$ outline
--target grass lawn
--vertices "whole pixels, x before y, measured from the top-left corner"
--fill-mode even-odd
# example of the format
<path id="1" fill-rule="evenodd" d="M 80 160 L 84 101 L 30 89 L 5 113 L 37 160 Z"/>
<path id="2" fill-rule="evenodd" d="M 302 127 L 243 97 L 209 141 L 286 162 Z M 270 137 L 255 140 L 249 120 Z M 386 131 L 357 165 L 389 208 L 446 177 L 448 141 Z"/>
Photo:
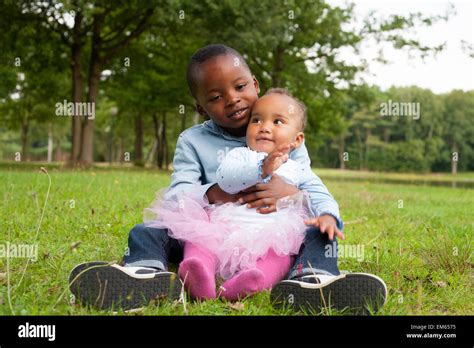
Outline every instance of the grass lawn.
<path id="1" fill-rule="evenodd" d="M 136 224 L 141 222 L 142 210 L 153 200 L 155 191 L 168 185 L 170 174 L 153 171 L 119 170 L 67 171 L 56 168 L 50 168 L 52 184 L 41 225 L 38 229 L 49 184 L 48 176 L 37 169 L 11 170 L 8 165 L 0 168 L 0 244 L 38 244 L 38 260 L 27 263 L 27 259 L 0 257 L 0 315 L 52 315 L 113 314 L 83 308 L 71 302 L 67 281 L 69 271 L 78 263 L 93 260 L 119 261 L 126 248 L 128 232 Z M 345 228 L 346 240 L 340 244 L 357 248 L 363 254 L 340 256 L 340 270 L 375 273 L 386 281 L 389 291 L 388 304 L 377 314 L 388 315 L 422 315 L 439 314 L 462 315 L 474 314 L 473 274 L 471 268 L 474 201 L 473 189 L 392 184 L 371 181 L 368 174 L 363 181 L 342 181 L 328 178 L 334 173 L 316 170 L 323 178 L 327 176 L 326 184 L 339 203 L 343 217 L 347 224 Z M 220 300 L 204 302 L 168 303 L 158 307 L 149 307 L 140 312 L 127 315 L 291 315 L 296 314 L 287 310 L 275 311 L 270 304 L 268 291 L 236 304 L 227 303 Z M 467 180 L 473 175 L 464 175 Z"/>

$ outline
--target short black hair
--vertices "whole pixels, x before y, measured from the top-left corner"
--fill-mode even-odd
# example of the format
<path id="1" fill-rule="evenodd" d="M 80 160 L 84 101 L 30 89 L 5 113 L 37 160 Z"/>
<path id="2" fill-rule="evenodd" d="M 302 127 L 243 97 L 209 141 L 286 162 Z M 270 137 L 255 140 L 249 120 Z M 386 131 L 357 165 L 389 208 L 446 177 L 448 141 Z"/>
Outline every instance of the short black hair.
<path id="1" fill-rule="evenodd" d="M 270 88 L 270 89 L 266 91 L 265 95 L 274 94 L 280 94 L 285 95 L 294 100 L 296 104 L 300 111 L 301 121 L 301 131 L 304 131 L 305 128 L 307 123 L 307 110 L 306 106 L 303 102 L 292 95 L 287 89 L 281 88 Z"/>
<path id="2" fill-rule="evenodd" d="M 200 65 L 205 62 L 213 58 L 223 55 L 232 55 L 238 58 L 243 65 L 251 72 L 244 58 L 239 52 L 232 48 L 228 46 L 221 44 L 213 44 L 201 48 L 196 52 L 192 56 L 188 64 L 187 71 L 187 81 L 190 92 L 196 100 L 197 89 L 196 80 L 196 73 Z"/>

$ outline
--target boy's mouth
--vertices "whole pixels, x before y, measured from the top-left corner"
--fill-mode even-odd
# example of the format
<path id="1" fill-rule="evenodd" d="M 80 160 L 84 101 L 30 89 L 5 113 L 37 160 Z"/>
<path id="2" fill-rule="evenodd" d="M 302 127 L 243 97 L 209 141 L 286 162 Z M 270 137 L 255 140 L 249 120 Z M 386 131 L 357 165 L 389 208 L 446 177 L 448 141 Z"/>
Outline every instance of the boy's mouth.
<path id="1" fill-rule="evenodd" d="M 246 117 L 246 116 L 248 112 L 248 107 L 247 107 L 236 111 L 226 116 L 229 118 L 233 120 L 240 120 Z"/>

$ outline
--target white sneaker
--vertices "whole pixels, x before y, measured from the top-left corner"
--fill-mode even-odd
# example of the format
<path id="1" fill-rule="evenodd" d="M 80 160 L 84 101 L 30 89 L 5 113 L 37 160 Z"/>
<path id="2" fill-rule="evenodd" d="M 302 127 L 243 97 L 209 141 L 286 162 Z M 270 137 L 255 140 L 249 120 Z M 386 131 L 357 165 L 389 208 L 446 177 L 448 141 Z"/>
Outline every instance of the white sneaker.
<path id="1" fill-rule="evenodd" d="M 80 264 L 71 271 L 69 278 L 70 290 L 81 303 L 85 305 L 89 305 L 101 309 L 109 309 L 116 308 L 129 309 L 140 308 L 147 305 L 151 302 L 158 301 L 165 299 L 174 300 L 178 300 L 182 289 L 182 284 L 177 274 L 172 272 L 162 271 L 153 268 L 141 267 L 123 267 L 117 264 L 112 264 L 105 262 L 97 261 L 99 262 L 89 262 Z"/>
<path id="2" fill-rule="evenodd" d="M 285 280 L 278 283 L 271 291 L 271 301 L 276 308 L 280 308 L 284 306 L 289 306 L 297 310 L 312 310 L 319 313 L 325 308 L 333 308 L 339 311 L 347 310 L 350 314 L 366 315 L 376 311 L 386 303 L 388 293 L 386 285 L 382 279 L 374 275 L 365 273 L 349 273 L 336 276 L 332 276 L 319 274 L 304 276 L 296 280 Z"/>

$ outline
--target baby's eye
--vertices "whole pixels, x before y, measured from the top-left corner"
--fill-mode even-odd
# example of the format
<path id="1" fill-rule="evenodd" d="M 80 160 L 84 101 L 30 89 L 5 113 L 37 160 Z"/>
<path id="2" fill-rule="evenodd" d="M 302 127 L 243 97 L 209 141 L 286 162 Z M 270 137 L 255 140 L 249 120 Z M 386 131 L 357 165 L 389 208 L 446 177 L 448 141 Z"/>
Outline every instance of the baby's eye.
<path id="1" fill-rule="evenodd" d="M 276 119 L 274 122 L 274 124 L 280 125 L 278 124 L 284 124 L 284 123 L 281 119 Z"/>
<path id="2" fill-rule="evenodd" d="M 261 120 L 257 118 L 253 118 L 251 121 L 251 123 L 259 123 L 260 121 Z"/>

